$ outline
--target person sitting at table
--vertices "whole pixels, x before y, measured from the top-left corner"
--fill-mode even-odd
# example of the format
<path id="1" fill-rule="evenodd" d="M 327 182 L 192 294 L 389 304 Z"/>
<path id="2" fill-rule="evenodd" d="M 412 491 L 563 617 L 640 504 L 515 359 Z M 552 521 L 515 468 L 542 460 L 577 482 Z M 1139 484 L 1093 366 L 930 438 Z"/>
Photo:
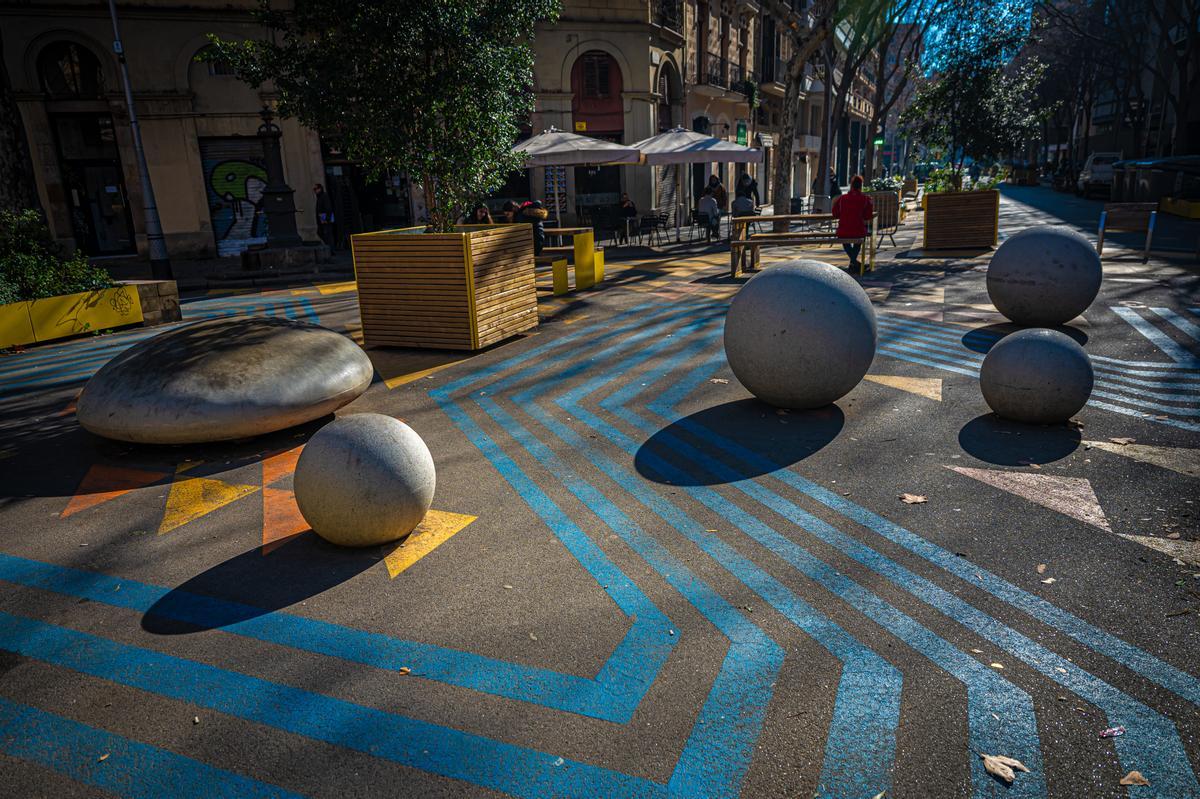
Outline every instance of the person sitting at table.
<path id="1" fill-rule="evenodd" d="M 512 200 L 505 202 L 499 215 L 501 222 L 511 223 L 516 221 L 515 217 L 520 208 L 519 204 Z"/>
<path id="2" fill-rule="evenodd" d="M 706 227 L 706 236 L 707 240 L 720 237 L 720 224 L 721 212 L 711 186 L 706 186 L 699 201 L 697 212 L 702 219 Z"/>
<path id="3" fill-rule="evenodd" d="M 862 175 L 856 175 L 851 179 L 849 192 L 836 198 L 833 203 L 831 211 L 833 216 L 838 219 L 836 237 L 846 239 L 864 239 L 869 235 L 866 224 L 874 214 L 871 198 L 862 192 L 863 180 Z M 843 247 L 850 259 L 849 271 L 853 272 L 860 265 L 858 260 L 863 243 L 859 242 L 844 242 Z"/>
<path id="4" fill-rule="evenodd" d="M 638 212 L 636 206 L 630 198 L 627 193 L 622 193 L 620 201 L 620 213 L 622 217 L 629 218 L 636 217 Z"/>
<path id="5" fill-rule="evenodd" d="M 532 224 L 533 229 L 534 251 L 536 256 L 541 255 L 545 245 L 546 236 L 544 223 L 549 215 L 548 211 L 540 200 L 524 203 L 513 221 Z"/>
<path id="6" fill-rule="evenodd" d="M 731 214 L 736 217 L 754 215 L 756 210 L 756 206 L 752 198 L 748 195 L 740 195 L 736 197 L 731 206 Z"/>
<path id="7" fill-rule="evenodd" d="M 480 203 L 464 218 L 463 224 L 471 225 L 488 224 L 494 224 L 488 207 L 484 204 Z"/>

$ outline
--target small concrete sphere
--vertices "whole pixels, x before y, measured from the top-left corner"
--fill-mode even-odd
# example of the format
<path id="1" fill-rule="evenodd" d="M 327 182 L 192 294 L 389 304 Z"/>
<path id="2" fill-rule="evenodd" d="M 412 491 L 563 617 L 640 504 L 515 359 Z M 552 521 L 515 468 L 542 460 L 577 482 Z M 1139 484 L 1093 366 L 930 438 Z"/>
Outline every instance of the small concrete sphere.
<path id="1" fill-rule="evenodd" d="M 405 423 L 382 414 L 363 413 L 341 417 L 317 431 L 303 448 L 294 473 L 293 491 L 301 514 L 319 536 L 336 545 L 357 547 L 377 545 L 403 538 L 421 522 L 431 506 L 435 489 L 435 468 L 433 458 L 421 437 Z"/>
<path id="2" fill-rule="evenodd" d="M 1064 423 L 1087 404 L 1094 382 L 1093 367 L 1087 354 L 1079 344 L 1062 332 L 1045 329 L 1030 329 L 1011 334 L 994 345 L 984 359 L 980 374 L 980 385 L 985 401 L 997 415 L 1016 421 L 1038 424 Z"/>
<path id="3" fill-rule="evenodd" d="M 799 260 L 769 267 L 750 279 L 733 299 L 725 319 L 724 346 L 728 362 L 736 378 L 757 398 L 776 407 L 804 410 L 825 406 L 845 395 L 861 381 L 874 359 L 877 339 L 877 321 L 868 295 L 850 276 L 838 268 L 815 260 Z"/>
<path id="4" fill-rule="evenodd" d="M 1085 311 L 1098 295 L 1102 279 L 1101 261 L 1092 244 L 1076 231 L 1059 227 L 1043 226 L 1024 230 L 1005 240 L 993 255 L 987 270 L 987 290 L 992 303 L 1000 313 L 1017 324 L 1044 327 L 1065 324 Z"/>

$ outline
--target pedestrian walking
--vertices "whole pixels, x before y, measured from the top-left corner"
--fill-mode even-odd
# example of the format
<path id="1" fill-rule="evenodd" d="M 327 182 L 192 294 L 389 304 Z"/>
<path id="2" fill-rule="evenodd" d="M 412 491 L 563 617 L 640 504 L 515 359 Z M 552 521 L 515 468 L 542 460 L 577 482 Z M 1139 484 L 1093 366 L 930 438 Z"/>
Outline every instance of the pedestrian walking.
<path id="1" fill-rule="evenodd" d="M 316 183 L 313 188 L 315 203 L 315 213 L 319 239 L 332 250 L 336 249 L 333 233 L 333 225 L 335 220 L 332 201 L 321 183 Z"/>
<path id="2" fill-rule="evenodd" d="M 875 214 L 871 198 L 862 192 L 863 180 L 862 175 L 855 175 L 850 181 L 850 190 L 847 194 L 838 196 L 834 201 L 832 207 L 832 215 L 838 220 L 837 237 L 847 239 L 864 239 L 868 234 L 866 223 Z M 854 272 L 859 266 L 859 257 L 862 247 L 862 241 L 857 242 L 844 242 L 843 247 L 850 259 L 849 271 Z"/>

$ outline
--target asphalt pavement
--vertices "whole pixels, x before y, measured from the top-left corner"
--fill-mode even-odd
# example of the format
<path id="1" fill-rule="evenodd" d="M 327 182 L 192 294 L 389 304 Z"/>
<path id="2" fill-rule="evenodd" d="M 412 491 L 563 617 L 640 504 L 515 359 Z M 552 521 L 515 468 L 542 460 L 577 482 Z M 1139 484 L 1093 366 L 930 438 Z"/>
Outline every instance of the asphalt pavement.
<path id="1" fill-rule="evenodd" d="M 1200 296 L 1195 262 L 1112 252 L 1099 299 L 1067 331 L 1086 347 L 1098 371 L 1092 400 L 1072 425 L 1041 427 L 1002 422 L 988 412 L 977 382 L 987 348 L 1013 329 L 988 303 L 985 254 L 922 253 L 919 213 L 904 225 L 863 284 L 879 316 L 879 349 L 867 379 L 833 407 L 785 413 L 756 402 L 731 374 L 720 343 L 724 311 L 745 278 L 728 278 L 728 252 L 698 247 L 611 261 L 603 287 L 556 298 L 543 286 L 538 330 L 475 355 L 368 348 L 378 380 L 338 415 L 374 411 L 403 418 L 428 442 L 439 472 L 433 515 L 405 544 L 349 552 L 322 543 L 299 518 L 290 489 L 298 449 L 323 422 L 229 445 L 160 447 L 126 445 L 89 436 L 73 420 L 74 399 L 89 374 L 152 330 L 128 331 L 0 356 L 0 796 L 29 797 L 837 797 L 1200 797 Z M 317 322 L 361 340 L 353 283 L 187 297 L 184 319 L 261 313 Z M 1057 194 L 1031 188 L 1005 195 L 1001 233 L 1065 219 L 1045 212 Z M 983 755 L 1014 757 L 1026 767 L 1010 785 L 985 771 Z M 773 252 L 764 262 L 809 255 L 840 264 L 840 251 Z"/>

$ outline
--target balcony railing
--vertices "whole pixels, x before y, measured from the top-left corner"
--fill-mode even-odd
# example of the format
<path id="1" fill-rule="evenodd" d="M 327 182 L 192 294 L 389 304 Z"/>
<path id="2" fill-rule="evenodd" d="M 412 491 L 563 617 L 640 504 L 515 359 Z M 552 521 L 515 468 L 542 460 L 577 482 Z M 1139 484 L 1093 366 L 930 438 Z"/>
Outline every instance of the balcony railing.
<path id="1" fill-rule="evenodd" d="M 729 89 L 729 62 L 725 58 L 709 52 L 704 59 L 703 68 L 699 77 L 701 82 L 708 85 L 724 89 Z"/>
<path id="2" fill-rule="evenodd" d="M 654 0 L 652 14 L 652 19 L 655 24 L 673 31 L 680 32 L 683 27 L 683 19 L 682 0 Z"/>

